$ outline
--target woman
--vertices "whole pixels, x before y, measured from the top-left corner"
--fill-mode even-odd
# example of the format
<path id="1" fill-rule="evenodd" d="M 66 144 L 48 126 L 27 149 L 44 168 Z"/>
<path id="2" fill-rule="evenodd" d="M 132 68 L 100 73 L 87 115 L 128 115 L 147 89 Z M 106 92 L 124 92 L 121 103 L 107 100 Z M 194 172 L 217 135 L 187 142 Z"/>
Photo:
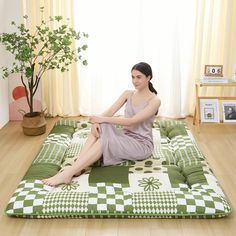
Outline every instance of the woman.
<path id="1" fill-rule="evenodd" d="M 64 183 L 70 183 L 73 176 L 77 176 L 80 175 L 81 171 L 101 158 L 104 166 L 117 164 L 127 160 L 142 160 L 147 158 L 151 155 L 153 150 L 152 127 L 155 116 L 157 113 L 161 103 L 156 91 L 153 87 L 150 81 L 152 78 L 152 68 L 146 63 L 142 62 L 133 66 L 131 71 L 132 77 L 132 82 L 135 88 L 135 91 L 125 91 L 109 109 L 100 116 L 91 116 L 89 119 L 92 124 L 91 132 L 84 146 L 75 163 L 63 171 L 50 178 L 42 180 L 45 185 L 55 186 Z M 126 104 L 124 117 L 116 117 L 112 116 L 126 103 Z M 113 125 L 120 125 L 124 126 L 123 130 L 116 129 Z"/>

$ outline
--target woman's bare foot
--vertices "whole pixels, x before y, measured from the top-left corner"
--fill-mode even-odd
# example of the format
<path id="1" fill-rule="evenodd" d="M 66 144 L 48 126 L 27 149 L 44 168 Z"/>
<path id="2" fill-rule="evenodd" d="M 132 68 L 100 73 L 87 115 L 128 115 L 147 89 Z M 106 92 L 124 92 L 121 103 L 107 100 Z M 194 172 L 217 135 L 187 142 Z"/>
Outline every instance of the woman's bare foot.
<path id="1" fill-rule="evenodd" d="M 42 182 L 47 185 L 52 186 L 56 186 L 62 184 L 67 184 L 71 182 L 73 175 L 71 170 L 69 169 L 71 168 L 67 168 L 67 169 L 63 171 L 58 173 L 52 177 L 51 177 L 47 179 L 43 179 Z"/>

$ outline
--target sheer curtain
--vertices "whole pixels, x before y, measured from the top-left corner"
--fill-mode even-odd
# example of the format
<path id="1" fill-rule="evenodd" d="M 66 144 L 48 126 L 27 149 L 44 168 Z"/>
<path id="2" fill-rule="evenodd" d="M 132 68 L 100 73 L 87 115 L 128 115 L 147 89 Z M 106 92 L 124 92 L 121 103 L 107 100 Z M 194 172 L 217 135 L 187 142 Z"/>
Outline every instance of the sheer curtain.
<path id="1" fill-rule="evenodd" d="M 193 113 L 195 104 L 194 83 L 203 73 L 205 64 L 224 64 L 224 76 L 231 77 L 236 68 L 236 1 L 232 0 L 146 0 L 54 0 L 47 1 L 43 0 L 36 1 L 22 0 L 24 13 L 29 15 L 32 20 L 31 25 L 34 26 L 40 18 L 39 10 L 40 6 L 45 6 L 45 15 L 61 15 L 65 18 L 69 17 L 77 30 L 83 31 L 89 34 L 88 44 L 89 48 L 85 51 L 85 56 L 89 63 L 87 67 L 73 64 L 69 72 L 63 74 L 57 71 L 50 71 L 42 81 L 42 100 L 49 113 L 54 116 L 66 116 L 99 114 L 110 106 L 124 89 L 133 89 L 131 81 L 131 68 L 136 62 L 147 61 L 152 67 L 154 76 L 153 83 L 163 101 L 158 115 L 175 118 L 184 117 Z M 212 92 L 220 93 L 219 88 Z M 212 91 L 204 91 L 208 94 Z"/>
<path id="2" fill-rule="evenodd" d="M 223 72 L 224 76 L 230 79 L 236 70 L 236 5 L 236 1 L 232 0 L 214 0 L 208 1 L 198 0 L 196 6 L 195 44 L 193 57 L 194 57 L 193 79 L 194 77 L 196 81 L 202 75 L 204 70 L 204 66 L 207 64 L 217 65 L 218 64 L 223 65 Z M 225 88 L 227 87 L 222 88 L 218 87 L 219 88 L 209 88 L 202 91 L 205 95 L 217 95 L 224 94 L 225 96 L 229 95 L 232 96 L 236 94 L 236 90 Z"/>
<path id="3" fill-rule="evenodd" d="M 86 55 L 89 63 L 87 67 L 79 67 L 79 71 L 80 77 L 79 81 L 81 90 L 80 91 L 80 110 L 82 115 L 87 115 L 100 113 L 110 106 L 124 89 L 133 89 L 131 81 L 131 68 L 136 62 L 144 61 L 150 64 L 153 70 L 153 83 L 162 101 L 162 106 L 158 115 L 177 118 L 184 117 L 190 113 L 193 105 L 190 101 L 194 99 L 193 87 L 194 81 L 192 78 L 195 24 L 195 1 L 191 0 L 179 0 L 181 1 L 168 0 L 164 1 L 160 0 L 121 0 L 117 1 L 103 0 L 96 1 L 92 0 L 76 0 L 74 9 L 75 13 L 75 23 L 77 28 L 86 32 L 90 35 L 88 42 L 89 47 Z"/>
<path id="4" fill-rule="evenodd" d="M 108 107 L 124 89 L 132 88 L 130 76 L 130 70 L 133 64 L 140 61 L 146 61 L 152 66 L 154 75 L 153 83 L 157 89 L 162 101 L 159 115 L 176 118 L 184 117 L 193 113 L 195 104 L 194 83 L 204 74 L 204 64 L 222 64 L 224 68 L 224 76 L 230 78 L 236 69 L 236 1 L 232 0 L 177 0 L 131 0 L 127 1 L 123 0 L 116 1 L 102 0 L 97 1 L 89 0 L 75 0 L 75 22 L 77 27 L 86 31 L 90 34 L 89 43 L 89 48 L 87 56 L 89 63 L 87 68 L 80 68 L 80 84 L 82 89 L 80 93 L 81 105 L 80 109 L 82 114 L 87 115 L 95 113 L 99 113 Z M 228 93 L 227 89 L 216 88 L 204 92 L 208 94 Z M 236 92 L 231 90 L 231 94 Z"/>
<path id="5" fill-rule="evenodd" d="M 42 91 L 42 100 L 43 108 L 47 108 L 46 112 L 50 115 L 55 116 L 74 116 L 79 115 L 79 92 L 78 82 L 77 67 L 75 63 L 70 66 L 70 67 L 68 72 L 62 73 L 56 70 L 50 71 L 44 74 L 41 81 Z M 68 17 L 70 20 L 71 26 L 73 26 L 73 0 L 49 0 L 51 1 L 43 0 L 38 1 L 26 0 L 22 0 L 23 8 L 23 14 L 28 16 L 31 21 L 29 27 L 35 30 L 35 25 L 39 24 L 41 20 L 40 7 L 44 7 L 44 19 L 48 19 L 50 15 L 51 16 L 61 15 L 66 20 Z M 52 23 L 50 26 L 52 29 L 56 27 L 56 23 Z"/>

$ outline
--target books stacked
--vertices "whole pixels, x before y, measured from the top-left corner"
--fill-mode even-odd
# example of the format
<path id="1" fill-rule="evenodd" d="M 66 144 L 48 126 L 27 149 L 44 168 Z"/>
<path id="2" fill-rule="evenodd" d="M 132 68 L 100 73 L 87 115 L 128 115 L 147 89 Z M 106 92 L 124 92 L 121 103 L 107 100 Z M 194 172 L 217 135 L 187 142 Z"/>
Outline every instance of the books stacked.
<path id="1" fill-rule="evenodd" d="M 228 79 L 226 77 L 218 76 L 204 76 L 200 79 L 200 83 L 205 84 L 221 84 L 228 83 Z"/>

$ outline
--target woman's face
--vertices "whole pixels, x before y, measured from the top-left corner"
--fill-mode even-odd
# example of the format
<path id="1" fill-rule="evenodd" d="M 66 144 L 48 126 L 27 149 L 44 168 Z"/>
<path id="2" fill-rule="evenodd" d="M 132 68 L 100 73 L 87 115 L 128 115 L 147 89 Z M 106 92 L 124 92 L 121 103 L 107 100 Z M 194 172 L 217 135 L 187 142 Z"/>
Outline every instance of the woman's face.
<path id="1" fill-rule="evenodd" d="M 134 69 L 131 73 L 132 73 L 132 82 L 135 88 L 135 89 L 140 90 L 141 90 L 147 87 L 148 85 L 149 79 L 149 75 L 148 77 L 139 71 Z"/>

